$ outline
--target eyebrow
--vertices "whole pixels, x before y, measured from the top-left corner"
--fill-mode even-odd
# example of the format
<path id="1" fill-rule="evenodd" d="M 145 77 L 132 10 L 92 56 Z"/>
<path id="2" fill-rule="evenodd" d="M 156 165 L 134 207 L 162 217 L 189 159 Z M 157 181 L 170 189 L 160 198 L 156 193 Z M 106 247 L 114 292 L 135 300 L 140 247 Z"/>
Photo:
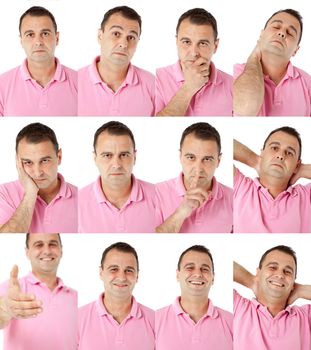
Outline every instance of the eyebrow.
<path id="1" fill-rule="evenodd" d="M 273 141 L 269 143 L 268 146 L 275 145 L 281 146 L 279 145 L 281 145 L 280 142 L 274 141 Z M 292 147 L 290 146 L 285 147 L 290 150 L 292 150 L 296 155 L 296 150 Z"/>
<path id="2" fill-rule="evenodd" d="M 110 27 L 109 30 L 115 29 L 119 29 L 123 31 L 124 31 L 124 28 L 122 26 L 116 25 L 114 25 Z M 136 35 L 138 38 L 139 36 L 139 34 L 134 30 L 130 30 L 130 33 L 132 33 Z"/>
<path id="3" fill-rule="evenodd" d="M 33 245 L 45 243 L 44 241 L 40 240 L 36 241 L 33 243 Z M 59 241 L 55 240 L 51 240 L 47 242 L 48 244 L 55 243 L 59 244 Z"/>
<path id="4" fill-rule="evenodd" d="M 46 156 L 41 158 L 38 160 L 40 161 L 47 159 L 52 159 L 52 157 L 50 156 Z M 34 162 L 30 159 L 21 157 L 21 160 L 23 161 L 27 161 Z"/>
<path id="5" fill-rule="evenodd" d="M 270 24 L 277 23 L 281 23 L 281 24 L 285 23 L 281 20 L 278 20 L 276 19 L 272 21 L 271 20 Z M 296 34 L 298 34 L 297 30 L 293 25 L 289 25 L 290 28 L 294 30 Z"/>
<path id="6" fill-rule="evenodd" d="M 45 32 L 51 32 L 52 34 L 52 30 L 47 28 L 46 29 L 42 29 L 41 28 L 40 33 Z M 35 31 L 31 29 L 30 30 L 26 30 L 24 33 L 24 35 L 30 33 L 34 33 Z"/>
<path id="7" fill-rule="evenodd" d="M 277 262 L 271 261 L 273 262 L 269 262 L 266 266 L 276 265 L 279 266 L 279 263 Z M 294 270 L 291 266 L 287 265 L 286 264 L 285 268 L 290 269 L 294 274 Z"/>
<path id="8" fill-rule="evenodd" d="M 115 264 L 116 265 L 110 265 L 106 268 L 108 269 L 113 268 L 120 268 L 120 266 Z M 135 267 L 131 266 L 126 266 L 125 269 L 130 269 L 134 271 L 136 271 Z"/>
<path id="9" fill-rule="evenodd" d="M 196 264 L 192 262 L 189 263 L 185 264 L 183 267 L 185 268 L 190 266 L 194 266 Z M 211 269 L 211 266 L 207 264 L 202 264 L 201 267 L 206 267 L 210 269 Z"/>
<path id="10" fill-rule="evenodd" d="M 100 155 L 112 155 L 115 153 L 107 151 L 104 151 L 99 154 Z M 119 154 L 126 154 L 130 155 L 134 154 L 129 151 L 121 151 L 117 154 L 121 155 Z"/>

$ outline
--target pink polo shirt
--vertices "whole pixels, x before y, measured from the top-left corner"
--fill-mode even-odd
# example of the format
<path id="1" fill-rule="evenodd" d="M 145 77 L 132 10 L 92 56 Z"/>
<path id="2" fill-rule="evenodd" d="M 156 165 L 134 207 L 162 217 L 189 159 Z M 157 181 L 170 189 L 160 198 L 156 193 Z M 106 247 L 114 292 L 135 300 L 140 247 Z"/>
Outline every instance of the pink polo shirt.
<path id="1" fill-rule="evenodd" d="M 98 72 L 96 65 L 101 57 L 96 57 L 92 64 L 79 70 L 78 73 L 78 84 L 79 88 L 78 101 L 78 116 L 154 116 L 154 109 L 155 79 L 152 74 L 131 64 L 129 66 L 126 78 L 115 93 L 101 78 Z"/>
<path id="2" fill-rule="evenodd" d="M 77 72 L 60 64 L 56 58 L 56 70 L 54 76 L 45 88 L 40 85 L 31 77 L 27 67 L 27 60 L 24 61 L 22 65 L 5 73 L 0 76 L 0 116 L 73 116 L 77 115 Z"/>
<path id="3" fill-rule="evenodd" d="M 234 189 L 233 193 L 234 207 L 234 213 L 233 217 L 235 233 L 311 233 L 311 184 L 304 186 L 299 184 L 294 186 L 290 186 L 274 199 L 270 194 L 266 188 L 261 185 L 258 178 L 254 180 L 244 176 L 237 168 L 236 174 L 234 180 Z"/>
<path id="4" fill-rule="evenodd" d="M 277 85 L 267 76 L 264 77 L 265 93 L 264 102 L 258 114 L 258 115 L 263 116 L 311 116 L 311 76 L 304 71 L 294 66 L 289 61 L 287 72 L 279 84 Z M 237 79 L 244 71 L 245 64 L 236 64 L 234 67 L 234 79 Z"/>
<path id="5" fill-rule="evenodd" d="M 43 305 L 43 312 L 34 318 L 22 319 L 12 319 L 6 328 L 4 328 L 4 350 L 59 350 L 77 350 L 77 318 L 78 314 L 77 301 L 77 292 L 72 289 L 65 286 L 60 278 L 58 281 L 58 285 L 52 292 L 44 283 L 39 281 L 31 272 L 27 275 L 19 280 L 21 290 L 25 293 L 34 294 L 38 300 L 42 301 Z M 7 291 L 8 281 L 0 285 L 0 295 L 5 295 Z"/>
<path id="6" fill-rule="evenodd" d="M 232 76 L 217 69 L 213 63 L 211 63 L 211 75 L 209 80 L 193 97 L 186 112 L 186 116 L 232 116 Z M 176 64 L 157 69 L 156 74 L 156 98 L 155 96 L 156 113 L 160 112 L 171 100 L 184 83 L 184 78 L 179 61 Z"/>
<path id="7" fill-rule="evenodd" d="M 101 294 L 98 300 L 84 306 L 79 309 L 78 326 L 79 350 L 101 350 L 105 349 L 110 350 L 154 350 L 155 346 L 154 333 L 154 311 L 136 302 L 135 298 L 132 299 L 132 307 L 128 316 L 119 324 L 107 311 L 102 301 L 103 294 Z"/>
<path id="8" fill-rule="evenodd" d="M 280 312 L 274 317 L 269 313 L 268 308 L 261 304 L 255 299 L 249 300 L 243 297 L 234 290 L 234 319 L 233 323 L 234 345 L 234 350 L 245 350 L 256 349 L 261 350 L 265 349 L 274 350 L 311 350 L 311 334 L 310 330 L 311 322 L 311 305 L 305 305 L 300 307 L 296 306 L 289 306 L 284 310 Z"/>
<path id="9" fill-rule="evenodd" d="M 218 182 L 214 176 L 213 181 L 212 194 L 209 199 L 205 202 L 203 206 L 193 211 L 191 215 L 184 222 L 180 231 L 182 233 L 228 233 L 232 232 L 233 219 L 232 214 L 233 208 L 232 193 L 232 189 Z M 183 182 L 183 176 L 181 173 L 179 177 L 160 183 L 156 184 L 156 204 L 157 226 L 163 223 L 178 207 L 182 201 L 186 191 Z"/>
<path id="10" fill-rule="evenodd" d="M 29 230 L 32 233 L 49 233 L 53 232 L 70 233 L 77 232 L 77 226 L 78 220 L 77 213 L 78 191 L 76 187 L 66 182 L 62 176 L 63 175 L 58 174 L 61 184 L 60 190 L 53 200 L 48 205 L 39 195 L 37 198 L 31 224 Z M 0 224 L 3 225 L 11 218 L 20 204 L 24 196 L 24 190 L 19 180 L 12 182 L 0 185 Z"/>
<path id="11" fill-rule="evenodd" d="M 209 299 L 209 305 L 206 313 L 196 324 L 180 306 L 180 298 L 177 298 L 174 304 L 156 311 L 155 320 L 156 346 L 156 350 L 205 350 L 209 349 L 214 350 L 232 350 L 232 321 L 233 317 L 231 313 L 214 306 Z"/>
<path id="12" fill-rule="evenodd" d="M 131 193 L 128 199 L 121 209 L 115 208 L 106 198 L 101 187 L 101 179 L 99 176 L 97 181 L 79 190 L 78 213 L 79 220 L 78 229 L 80 233 L 144 233 L 153 233 L 156 226 L 155 215 L 155 192 L 154 185 L 144 181 L 136 179 L 132 174 L 132 188 Z"/>

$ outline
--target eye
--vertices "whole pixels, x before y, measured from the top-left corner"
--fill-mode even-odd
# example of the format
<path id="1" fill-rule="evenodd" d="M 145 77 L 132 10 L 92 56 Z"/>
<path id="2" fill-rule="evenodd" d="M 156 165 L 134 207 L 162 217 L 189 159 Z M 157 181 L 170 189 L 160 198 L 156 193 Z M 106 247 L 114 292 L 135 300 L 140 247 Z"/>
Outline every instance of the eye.
<path id="1" fill-rule="evenodd" d="M 210 271 L 210 269 L 208 268 L 202 268 L 202 272 L 205 273 L 211 272 Z"/>
<path id="2" fill-rule="evenodd" d="M 207 47 L 208 46 L 208 42 L 201 42 L 198 44 L 202 47 Z"/>
<path id="3" fill-rule="evenodd" d="M 25 36 L 28 38 L 30 38 L 34 37 L 34 33 L 27 33 Z"/>
<path id="4" fill-rule="evenodd" d="M 112 35 L 117 38 L 118 38 L 122 35 L 121 34 L 119 31 L 116 31 L 112 32 Z"/>
<path id="5" fill-rule="evenodd" d="M 131 269 L 127 269 L 124 271 L 128 274 L 132 274 L 135 272 Z"/>
<path id="6" fill-rule="evenodd" d="M 287 151 L 284 153 L 288 156 L 293 157 L 294 155 L 295 154 L 291 151 Z"/>
<path id="7" fill-rule="evenodd" d="M 42 36 L 44 37 L 48 37 L 50 34 L 51 33 L 47 31 L 43 31 L 45 32 L 42 32 Z"/>
<path id="8" fill-rule="evenodd" d="M 22 161 L 22 164 L 26 166 L 28 166 L 32 164 L 32 162 L 28 161 L 24 160 L 26 161 Z"/>
<path id="9" fill-rule="evenodd" d="M 41 163 L 46 164 L 50 162 L 50 159 L 43 159 L 41 162 Z"/>
<path id="10" fill-rule="evenodd" d="M 137 38 L 135 36 L 131 35 L 130 34 L 127 38 L 128 41 L 135 41 Z"/>
<path id="11" fill-rule="evenodd" d="M 118 270 L 118 268 L 114 267 L 116 268 L 110 268 L 109 271 L 112 272 L 117 272 Z"/>
<path id="12" fill-rule="evenodd" d="M 189 46 L 191 43 L 191 41 L 186 39 L 185 39 L 181 41 L 184 46 Z"/>
<path id="13" fill-rule="evenodd" d="M 195 159 L 195 156 L 191 155 L 186 155 L 186 159 L 190 160 L 191 161 Z"/>
<path id="14" fill-rule="evenodd" d="M 128 153 L 124 153 L 126 152 L 122 153 L 121 152 L 120 157 L 125 158 L 129 157 L 131 155 Z"/>
<path id="15" fill-rule="evenodd" d="M 106 153 L 105 153 L 101 155 L 102 158 L 107 159 L 111 159 L 112 158 L 112 154 Z"/>
<path id="16" fill-rule="evenodd" d="M 269 266 L 269 269 L 273 271 L 276 270 L 276 266 Z"/>
<path id="17" fill-rule="evenodd" d="M 279 149 L 278 146 L 271 146 L 271 148 L 273 151 L 277 151 Z"/>
<path id="18" fill-rule="evenodd" d="M 283 272 L 287 275 L 291 275 L 294 273 L 290 270 L 286 270 Z"/>
<path id="19" fill-rule="evenodd" d="M 204 157 L 203 160 L 205 162 L 212 162 L 214 160 L 213 157 Z"/>

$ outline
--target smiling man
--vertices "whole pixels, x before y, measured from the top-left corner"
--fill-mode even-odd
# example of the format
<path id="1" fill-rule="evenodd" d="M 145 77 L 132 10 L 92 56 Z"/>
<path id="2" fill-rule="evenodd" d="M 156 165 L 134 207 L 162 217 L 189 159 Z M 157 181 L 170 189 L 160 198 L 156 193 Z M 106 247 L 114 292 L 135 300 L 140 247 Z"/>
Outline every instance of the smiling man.
<path id="1" fill-rule="evenodd" d="M 59 234 L 26 234 L 26 254 L 31 264 L 32 272 L 22 278 L 18 279 L 18 267 L 14 266 L 8 281 L 0 285 L 0 328 L 4 330 L 4 350 L 17 350 L 42 349 L 49 350 L 62 349 L 75 350 L 77 342 L 77 292 L 66 286 L 57 275 L 57 271 L 62 255 L 62 243 Z"/>
<path id="2" fill-rule="evenodd" d="M 179 61 L 173 65 L 158 69 L 156 73 L 156 116 L 232 116 L 232 77 L 216 68 L 212 61 L 212 56 L 216 53 L 219 43 L 217 27 L 217 23 L 214 17 L 204 9 L 200 8 L 194 8 L 182 14 L 178 21 L 176 32 L 176 42 Z"/>
<path id="3" fill-rule="evenodd" d="M 78 115 L 121 116 L 127 115 L 136 116 L 154 116 L 154 76 L 150 73 L 131 64 L 131 60 L 135 52 L 140 39 L 142 23 L 141 18 L 135 10 L 126 6 L 120 6 L 111 9 L 105 14 L 98 32 L 98 42 L 101 48 L 101 55 L 95 58 L 92 64 L 79 70 L 78 75 L 79 84 L 78 111 Z"/>
<path id="4" fill-rule="evenodd" d="M 101 294 L 98 300 L 80 308 L 78 325 L 79 333 L 79 350 L 88 350 L 115 349 L 119 348 L 141 350 L 154 350 L 155 346 L 154 335 L 154 311 L 136 302 L 132 294 L 134 288 L 138 280 L 139 266 L 138 258 L 136 250 L 128 244 L 123 242 L 117 242 L 106 248 L 103 253 L 100 265 L 100 278 L 103 282 L 104 286 L 104 293 Z"/>
<path id="5" fill-rule="evenodd" d="M 61 163 L 62 157 L 62 151 L 59 147 L 57 139 L 53 130 L 47 126 L 40 123 L 33 123 L 24 127 L 18 134 L 16 138 L 16 166 L 18 173 L 19 180 L 12 182 L 0 185 L 0 232 L 29 232 L 34 233 L 39 232 L 46 233 L 58 231 L 61 232 L 77 232 L 77 188 L 65 181 L 62 175 L 58 173 L 58 167 Z"/>
<path id="6" fill-rule="evenodd" d="M 100 175 L 96 182 L 92 183 L 79 191 L 79 201 L 78 205 L 79 221 L 79 232 L 85 233 L 96 232 L 109 233 L 107 232 L 142 233 L 154 232 L 155 224 L 155 194 L 154 185 L 141 180 L 136 179 L 132 172 L 136 161 L 136 147 L 133 132 L 125 125 L 116 121 L 111 121 L 104 124 L 95 132 L 93 145 L 94 149 L 93 155 L 95 163 L 99 171 Z"/>
<path id="7" fill-rule="evenodd" d="M 221 159 L 221 143 L 220 136 L 217 130 L 209 124 L 204 122 L 200 122 L 191 125 L 184 130 L 180 142 L 180 161 L 182 168 L 182 172 L 177 178 L 156 184 L 156 204 L 157 226 L 156 231 L 160 233 L 176 233 L 180 232 L 187 233 L 228 233 L 232 232 L 232 189 L 218 182 L 214 175 Z"/>
<path id="8" fill-rule="evenodd" d="M 255 275 L 253 275 L 240 265 L 234 262 L 234 281 L 250 289 L 254 292 L 256 299 L 249 300 L 241 296 L 235 290 L 234 297 L 234 349 L 238 350 L 259 349 L 265 349 L 276 350 L 280 349 L 289 350 L 305 350 L 311 348 L 311 335 L 310 331 L 311 319 L 311 309 L 310 305 L 299 306 L 290 306 L 296 299 L 301 298 L 311 300 L 311 285 L 302 285 L 295 282 L 297 271 L 297 260 L 295 252 L 289 246 L 279 245 L 266 251 L 261 258 Z"/>
<path id="9" fill-rule="evenodd" d="M 302 36 L 303 24 L 301 15 L 296 11 L 292 9 L 285 9 L 274 13 L 268 20 L 253 51 L 244 65 L 236 65 L 234 69 L 233 102 L 235 114 L 245 116 L 311 116 L 311 76 L 299 68 L 293 66 L 290 61 L 297 53 Z"/>
<path id="10" fill-rule="evenodd" d="M 254 168 L 258 173 L 259 177 L 253 180 L 245 176 L 235 167 L 233 199 L 234 203 L 234 232 L 239 233 L 311 233 L 311 185 L 292 185 L 300 178 L 311 179 L 311 164 L 302 164 L 301 157 L 302 144 L 299 133 L 292 127 L 285 126 L 273 130 L 265 140 L 260 156 L 256 154 L 238 141 L 234 141 L 234 159 Z"/>
<path id="11" fill-rule="evenodd" d="M 57 25 L 53 14 L 43 7 L 35 6 L 28 9 L 20 18 L 19 28 L 21 44 L 27 56 L 22 66 L 16 68 L 5 73 L 0 76 L 0 116 L 61 116 L 68 115 L 72 116 L 77 114 L 77 73 L 71 69 L 61 65 L 57 58 L 55 58 L 54 53 L 59 41 L 59 33 L 57 30 Z"/>
<path id="12" fill-rule="evenodd" d="M 183 252 L 179 258 L 176 274 L 181 290 L 181 296 L 177 298 L 174 304 L 156 311 L 156 350 L 186 350 L 193 349 L 202 350 L 206 349 L 223 350 L 232 350 L 232 314 L 226 311 L 214 306 L 209 298 L 209 293 L 215 278 L 213 258 L 209 250 L 205 247 L 201 245 L 196 245 L 190 247 Z"/>

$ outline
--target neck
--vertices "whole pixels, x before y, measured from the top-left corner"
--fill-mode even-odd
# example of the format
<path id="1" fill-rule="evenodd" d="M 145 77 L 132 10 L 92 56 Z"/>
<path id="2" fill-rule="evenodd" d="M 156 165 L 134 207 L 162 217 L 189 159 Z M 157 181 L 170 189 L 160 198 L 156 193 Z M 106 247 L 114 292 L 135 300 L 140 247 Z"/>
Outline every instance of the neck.
<path id="1" fill-rule="evenodd" d="M 263 53 L 262 58 L 262 63 L 263 71 L 264 75 L 268 75 L 271 80 L 272 80 L 277 86 L 286 74 L 289 61 L 283 59 L 276 55 L 267 54 Z"/>
<path id="2" fill-rule="evenodd" d="M 260 182 L 262 186 L 266 188 L 273 198 L 276 198 L 277 196 L 288 188 L 288 180 L 284 180 L 272 177 L 273 176 L 263 176 L 261 175 L 259 179 Z"/>
<path id="3" fill-rule="evenodd" d="M 118 323 L 122 323 L 123 320 L 127 317 L 131 310 L 132 304 L 132 296 L 131 296 L 124 298 L 116 298 L 112 295 L 104 294 L 102 298 L 102 301 L 108 313 L 113 316 L 113 317 Z"/>
<path id="4" fill-rule="evenodd" d="M 110 203 L 116 207 L 116 208 L 121 209 L 128 199 L 131 193 L 132 187 L 132 182 L 130 181 L 126 184 L 121 187 L 117 185 L 118 186 L 111 186 L 105 183 L 101 180 L 101 184 L 102 190 L 105 196 Z"/>
<path id="5" fill-rule="evenodd" d="M 180 304 L 182 308 L 190 317 L 196 324 L 206 313 L 207 312 L 209 303 L 208 296 L 196 297 L 191 297 L 181 296 L 180 300 Z"/>
<path id="6" fill-rule="evenodd" d="M 51 60 L 43 62 L 34 62 L 30 60 L 27 60 L 27 67 L 30 74 L 33 79 L 35 79 L 37 83 L 43 87 L 45 87 L 51 80 L 55 74 L 56 68 L 56 63 L 55 58 L 52 58 Z"/>
<path id="7" fill-rule="evenodd" d="M 56 273 L 52 273 L 36 272 L 33 271 L 33 274 L 42 282 L 46 284 L 48 288 L 52 291 L 57 287 L 57 280 Z"/>
<path id="8" fill-rule="evenodd" d="M 49 186 L 49 188 L 45 189 L 40 189 L 38 193 L 41 198 L 48 204 L 53 200 L 58 193 L 60 189 L 61 185 L 61 182 L 59 178 L 57 178 L 54 183 Z"/>
<path id="9" fill-rule="evenodd" d="M 270 314 L 274 317 L 280 312 L 286 308 L 286 301 L 275 299 L 277 298 L 266 298 L 262 296 L 257 298 L 258 302 L 267 307 L 268 310 Z"/>
<path id="10" fill-rule="evenodd" d="M 103 60 L 105 59 L 101 58 L 100 59 L 97 63 L 97 69 L 100 76 L 102 80 L 103 81 L 115 92 L 121 85 L 125 79 L 128 71 L 129 65 L 123 66 L 115 65 L 105 61 Z"/>

